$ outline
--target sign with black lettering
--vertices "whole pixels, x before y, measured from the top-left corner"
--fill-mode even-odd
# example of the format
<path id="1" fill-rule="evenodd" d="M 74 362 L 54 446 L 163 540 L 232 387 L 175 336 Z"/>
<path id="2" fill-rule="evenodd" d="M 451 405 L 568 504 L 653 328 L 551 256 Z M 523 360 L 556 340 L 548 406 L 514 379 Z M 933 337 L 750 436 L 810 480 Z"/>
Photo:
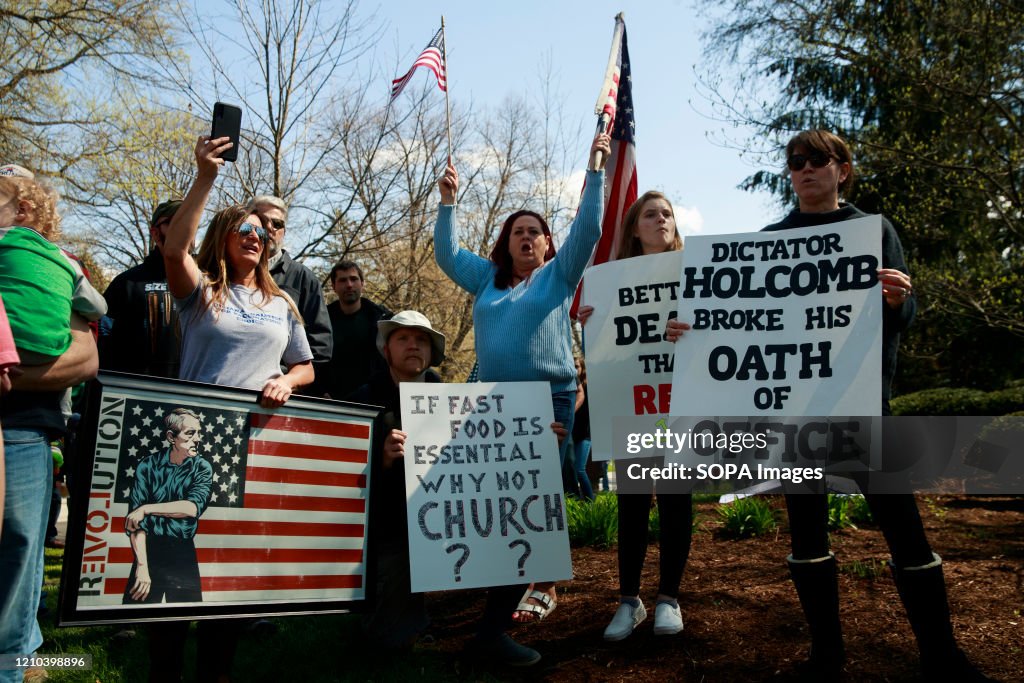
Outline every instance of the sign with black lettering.
<path id="1" fill-rule="evenodd" d="M 881 266 L 881 217 L 870 217 L 810 228 L 748 234 L 696 236 L 687 239 L 678 291 L 678 317 L 694 326 L 676 345 L 671 407 L 671 415 L 881 415 L 881 356 L 883 299 L 876 272 Z"/>
<path id="2" fill-rule="evenodd" d="M 405 467 L 412 590 L 416 592 L 497 586 L 572 578 L 572 572 L 557 439 L 550 426 L 554 419 L 549 382 L 517 382 L 509 383 L 437 384 L 401 383 L 402 428 L 408 435 L 405 445 Z"/>
<path id="3" fill-rule="evenodd" d="M 637 257 L 605 263 L 588 269 L 584 281 L 584 301 L 595 308 L 584 329 L 592 444 L 591 457 L 595 460 L 608 460 L 625 454 L 614 452 L 612 433 L 613 418 L 634 415 L 652 415 L 651 428 L 655 430 L 657 419 L 669 415 L 675 344 L 663 340 L 667 320 L 676 316 L 679 279 L 683 251 Z"/>

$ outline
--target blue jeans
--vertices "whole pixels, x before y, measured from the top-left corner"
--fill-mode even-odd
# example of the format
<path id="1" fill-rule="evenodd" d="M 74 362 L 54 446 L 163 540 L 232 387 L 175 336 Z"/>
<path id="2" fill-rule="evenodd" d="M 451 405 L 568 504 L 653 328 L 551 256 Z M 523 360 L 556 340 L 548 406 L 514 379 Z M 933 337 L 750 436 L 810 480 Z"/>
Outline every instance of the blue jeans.
<path id="1" fill-rule="evenodd" d="M 564 391 L 552 392 L 552 399 L 554 420 L 561 423 L 571 436 L 575 413 L 575 404 L 576 390 L 571 391 Z M 560 445 L 559 454 L 560 467 L 564 466 L 571 441 L 568 435 Z"/>
<path id="2" fill-rule="evenodd" d="M 575 471 L 578 484 L 580 489 L 580 493 L 583 498 L 593 501 L 596 498 L 588 475 L 586 469 L 590 454 L 591 446 L 591 439 L 585 438 L 575 443 Z"/>
<path id="3" fill-rule="evenodd" d="M 44 642 L 36 617 L 44 575 L 44 560 L 43 551 L 51 495 L 53 463 L 46 432 L 30 429 L 5 429 L 3 436 L 5 455 L 5 496 L 3 526 L 0 536 L 0 654 L 30 655 Z M 21 683 L 22 670 L 0 670 L 0 682 Z"/>

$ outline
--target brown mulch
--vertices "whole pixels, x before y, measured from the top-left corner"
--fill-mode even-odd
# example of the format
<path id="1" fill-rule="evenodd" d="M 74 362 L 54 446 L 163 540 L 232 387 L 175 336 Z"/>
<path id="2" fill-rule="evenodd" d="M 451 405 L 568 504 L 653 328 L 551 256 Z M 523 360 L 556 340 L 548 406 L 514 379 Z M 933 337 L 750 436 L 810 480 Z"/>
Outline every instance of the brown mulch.
<path id="1" fill-rule="evenodd" d="M 605 643 L 601 635 L 617 606 L 617 562 L 615 549 L 573 548 L 574 580 L 560 585 L 558 608 L 544 622 L 515 628 L 512 636 L 542 652 L 543 661 L 527 673 L 461 671 L 471 677 L 485 676 L 506 680 L 596 681 L 783 681 L 792 679 L 796 663 L 804 659 L 809 641 L 805 622 L 784 561 L 790 547 L 783 509 L 779 532 L 753 539 L 731 540 L 719 537 L 713 503 L 697 505 L 701 526 L 695 537 L 679 596 L 686 628 L 679 636 L 655 637 L 652 632 L 653 604 L 658 568 L 658 545 L 650 546 L 644 573 L 644 600 L 650 615 L 631 637 L 619 643 Z M 955 632 L 962 649 L 985 673 L 1002 681 L 1024 681 L 1024 497 L 942 496 L 918 500 L 932 547 L 943 557 Z M 885 543 L 878 529 L 868 526 L 833 533 L 832 544 L 840 563 L 841 611 L 848 658 L 848 681 L 911 681 L 920 679 L 914 638 L 890 576 L 882 564 L 889 557 Z M 429 598 L 439 650 L 457 652 L 466 644 L 484 604 L 481 591 L 437 593 Z M 855 571 L 854 563 L 874 570 L 877 576 L 865 578 Z"/>

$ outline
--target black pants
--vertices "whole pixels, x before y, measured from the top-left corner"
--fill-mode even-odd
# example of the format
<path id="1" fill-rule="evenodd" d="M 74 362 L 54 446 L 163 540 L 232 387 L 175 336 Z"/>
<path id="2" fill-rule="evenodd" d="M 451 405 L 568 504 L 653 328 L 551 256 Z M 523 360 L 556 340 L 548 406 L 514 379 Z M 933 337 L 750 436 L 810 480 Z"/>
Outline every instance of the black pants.
<path id="1" fill-rule="evenodd" d="M 516 585 L 492 587 L 488 589 L 485 607 L 477 628 L 477 637 L 483 642 L 497 637 L 511 628 L 514 624 L 512 616 L 528 585 Z"/>
<path id="2" fill-rule="evenodd" d="M 865 498 L 875 522 L 880 528 L 887 542 L 894 565 L 899 568 L 922 566 L 933 561 L 932 552 L 926 537 L 915 499 L 912 494 L 866 494 Z M 785 496 L 789 518 L 793 558 L 799 560 L 815 559 L 826 556 L 829 552 L 827 498 L 826 494 L 789 494 Z"/>
<path id="3" fill-rule="evenodd" d="M 656 498 L 660 519 L 660 576 L 658 593 L 674 597 L 678 596 L 680 582 L 689 554 L 692 535 L 692 495 L 660 493 Z M 641 576 L 648 544 L 648 522 L 653 494 L 624 493 L 618 495 L 618 554 L 620 594 L 629 596 L 640 595 Z"/>
<path id="4" fill-rule="evenodd" d="M 230 675 L 241 627 L 241 620 L 205 620 L 198 623 L 196 634 L 197 642 L 196 680 L 200 683 L 213 682 L 223 675 Z M 185 648 L 190 622 L 184 621 L 149 624 L 149 650 L 150 660 L 149 683 L 180 683 L 183 674 Z"/>
<path id="5" fill-rule="evenodd" d="M 133 563 L 123 599 L 123 604 L 154 604 L 163 602 L 165 598 L 167 602 L 202 602 L 201 582 L 194 542 L 193 538 L 183 539 L 150 534 L 146 539 L 146 547 L 152 585 L 149 595 L 141 601 L 134 600 L 130 595 L 136 577 L 137 563 Z"/>

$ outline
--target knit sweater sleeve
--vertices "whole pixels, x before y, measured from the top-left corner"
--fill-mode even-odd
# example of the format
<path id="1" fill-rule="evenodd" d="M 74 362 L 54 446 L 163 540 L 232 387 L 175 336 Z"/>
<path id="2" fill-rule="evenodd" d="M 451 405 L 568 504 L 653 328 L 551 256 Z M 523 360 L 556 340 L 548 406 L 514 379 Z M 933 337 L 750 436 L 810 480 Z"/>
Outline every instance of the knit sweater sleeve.
<path id="1" fill-rule="evenodd" d="M 563 246 L 555 255 L 555 264 L 564 279 L 570 286 L 575 287 L 581 279 L 601 234 L 601 221 L 603 210 L 604 171 L 587 170 L 586 183 L 578 212 L 570 228 L 569 234 Z"/>
<path id="2" fill-rule="evenodd" d="M 488 260 L 459 246 L 456 231 L 455 205 L 442 205 L 439 209 L 434 232 L 434 244 L 435 258 L 441 270 L 459 286 L 472 294 L 476 294 L 484 281 L 493 275 L 493 264 Z"/>

